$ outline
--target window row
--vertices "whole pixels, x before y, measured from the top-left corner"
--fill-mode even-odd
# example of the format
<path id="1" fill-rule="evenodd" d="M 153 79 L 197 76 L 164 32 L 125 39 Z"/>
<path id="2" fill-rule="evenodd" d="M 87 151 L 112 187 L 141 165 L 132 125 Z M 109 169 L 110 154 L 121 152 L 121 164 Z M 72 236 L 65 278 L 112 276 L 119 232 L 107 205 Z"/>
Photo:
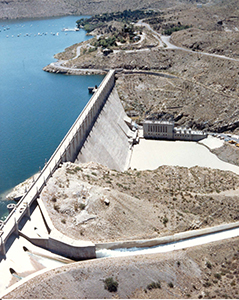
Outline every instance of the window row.
<path id="1" fill-rule="evenodd" d="M 148 125 L 148 132 L 163 132 L 167 133 L 167 126 L 159 125 Z"/>

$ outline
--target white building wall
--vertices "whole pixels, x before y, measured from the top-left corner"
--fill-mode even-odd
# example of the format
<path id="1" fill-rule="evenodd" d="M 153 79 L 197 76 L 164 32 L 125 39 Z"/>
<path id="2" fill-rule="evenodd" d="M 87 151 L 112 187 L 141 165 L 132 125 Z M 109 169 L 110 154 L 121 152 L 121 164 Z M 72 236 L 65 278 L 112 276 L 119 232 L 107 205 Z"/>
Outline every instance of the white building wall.
<path id="1" fill-rule="evenodd" d="M 143 134 L 144 138 L 160 139 L 181 140 L 194 141 L 198 141 L 206 137 L 208 135 L 204 133 L 199 131 L 193 131 L 190 129 L 182 128 L 178 128 L 174 127 L 174 122 L 147 120 L 143 123 Z"/>

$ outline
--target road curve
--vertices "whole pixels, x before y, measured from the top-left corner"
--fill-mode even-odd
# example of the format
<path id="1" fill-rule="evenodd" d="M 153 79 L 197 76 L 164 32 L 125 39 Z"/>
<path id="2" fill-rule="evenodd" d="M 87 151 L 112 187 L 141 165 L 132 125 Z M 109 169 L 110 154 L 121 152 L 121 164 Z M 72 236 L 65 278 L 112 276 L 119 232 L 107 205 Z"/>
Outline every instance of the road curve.
<path id="1" fill-rule="evenodd" d="M 172 49 L 181 50 L 186 52 L 195 53 L 202 55 L 209 56 L 217 58 L 230 60 L 233 61 L 239 61 L 239 59 L 232 58 L 224 56 L 225 55 L 220 55 L 204 52 L 198 51 L 194 51 L 186 48 L 180 47 L 177 46 L 171 43 L 170 40 L 171 36 L 164 36 L 160 34 L 154 30 L 152 28 L 148 23 L 144 23 L 142 20 L 137 23 L 137 24 L 145 27 L 152 32 L 155 37 L 157 36 L 157 40 L 161 40 L 161 44 L 157 47 L 165 47 L 165 49 Z"/>

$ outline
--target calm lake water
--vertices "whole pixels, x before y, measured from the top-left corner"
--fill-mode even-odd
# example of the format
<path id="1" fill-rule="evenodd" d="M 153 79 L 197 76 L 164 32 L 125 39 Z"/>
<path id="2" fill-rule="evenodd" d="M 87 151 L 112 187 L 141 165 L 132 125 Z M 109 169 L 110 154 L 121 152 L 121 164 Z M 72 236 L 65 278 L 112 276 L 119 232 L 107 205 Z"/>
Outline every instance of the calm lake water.
<path id="1" fill-rule="evenodd" d="M 41 68 L 54 61 L 53 55 L 64 50 L 67 46 L 89 39 L 84 30 L 76 32 L 62 32 L 62 28 L 74 28 L 79 17 L 74 15 L 68 17 L 33 20 L 0 21 L 0 66 L 1 70 L 0 95 L 0 218 L 4 219 L 7 213 L 6 205 L 10 203 L 5 200 L 6 193 L 16 185 L 37 172 L 50 157 L 81 111 L 89 100 L 88 86 L 99 85 L 104 76 L 71 76 L 46 73 Z"/>

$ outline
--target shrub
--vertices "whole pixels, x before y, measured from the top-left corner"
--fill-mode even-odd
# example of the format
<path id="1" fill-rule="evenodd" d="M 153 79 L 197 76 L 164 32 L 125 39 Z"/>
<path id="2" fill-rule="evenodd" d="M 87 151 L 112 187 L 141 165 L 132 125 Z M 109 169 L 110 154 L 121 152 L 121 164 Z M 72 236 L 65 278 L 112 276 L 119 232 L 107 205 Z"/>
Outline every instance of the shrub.
<path id="1" fill-rule="evenodd" d="M 80 203 L 79 208 L 82 210 L 84 210 L 86 206 L 84 203 Z"/>
<path id="2" fill-rule="evenodd" d="M 57 200 L 55 196 L 54 195 L 51 199 L 52 202 L 57 202 Z"/>
<path id="3" fill-rule="evenodd" d="M 173 288 L 174 286 L 172 282 L 169 282 L 168 285 L 170 288 Z"/>
<path id="4" fill-rule="evenodd" d="M 159 280 L 158 282 L 154 282 L 150 283 L 147 287 L 148 290 L 159 288 L 160 289 L 161 288 L 161 284 Z"/>
<path id="5" fill-rule="evenodd" d="M 97 50 L 97 47 L 90 47 L 88 51 L 89 53 L 93 52 Z"/>
<path id="6" fill-rule="evenodd" d="M 206 263 L 206 267 L 210 269 L 212 268 L 212 266 L 210 262 L 208 260 Z"/>
<path id="7" fill-rule="evenodd" d="M 104 284 L 105 289 L 106 289 L 110 292 L 116 292 L 118 287 L 118 283 L 117 281 L 113 281 L 115 280 L 111 277 L 109 277 L 105 279 L 104 282 L 105 286 Z"/>
<path id="8" fill-rule="evenodd" d="M 190 26 L 186 25 L 178 25 L 180 26 L 175 26 L 171 28 L 164 30 L 163 34 L 166 35 L 170 35 L 174 32 L 190 28 Z"/>
<path id="9" fill-rule="evenodd" d="M 76 168 L 75 166 L 75 172 L 82 171 L 82 167 L 81 169 L 78 165 Z"/>
<path id="10" fill-rule="evenodd" d="M 166 216 L 163 218 L 163 223 L 165 227 L 168 222 L 168 218 Z"/>
<path id="11" fill-rule="evenodd" d="M 206 288 L 211 286 L 212 285 L 211 282 L 208 281 L 204 283 L 203 286 L 206 287 Z"/>
<path id="12" fill-rule="evenodd" d="M 220 280 L 221 278 L 221 274 L 220 273 L 216 273 L 215 272 L 214 277 Z"/>
<path id="13" fill-rule="evenodd" d="M 234 279 L 230 284 L 232 286 L 236 286 L 236 283 Z"/>

